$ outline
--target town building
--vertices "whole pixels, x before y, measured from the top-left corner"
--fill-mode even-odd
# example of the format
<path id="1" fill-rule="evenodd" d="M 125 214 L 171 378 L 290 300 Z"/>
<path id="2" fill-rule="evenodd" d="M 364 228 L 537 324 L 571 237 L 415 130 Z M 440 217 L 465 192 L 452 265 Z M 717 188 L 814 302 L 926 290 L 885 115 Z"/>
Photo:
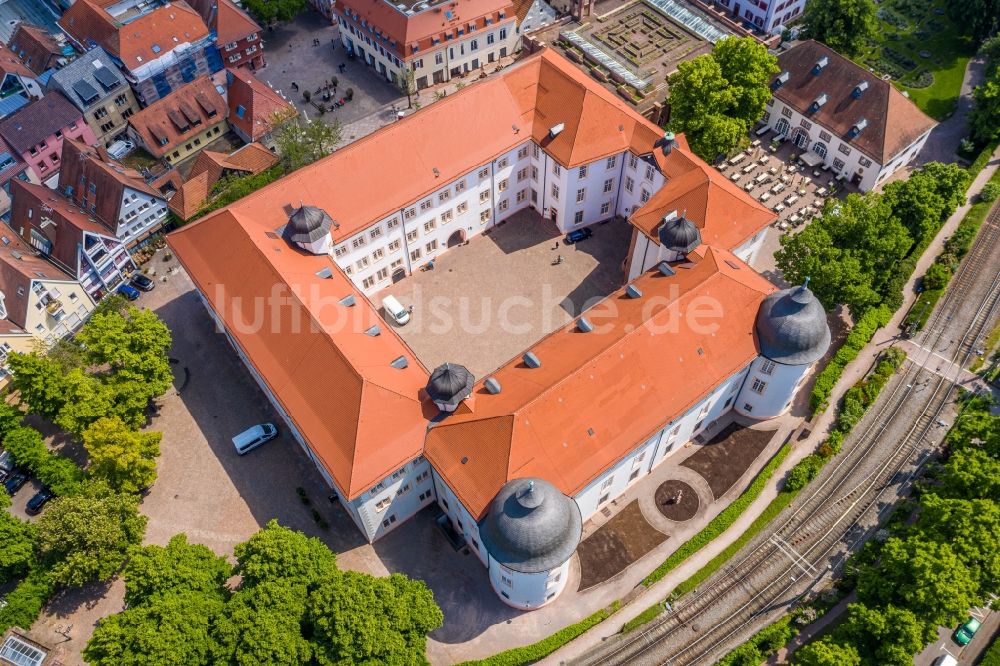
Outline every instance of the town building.
<path id="1" fill-rule="evenodd" d="M 936 123 L 891 84 L 817 41 L 806 40 L 778 55 L 779 72 L 771 82 L 772 96 L 762 122 L 780 137 L 791 140 L 803 153 L 802 159 L 809 165 L 822 165 L 843 180 L 847 180 L 863 191 L 869 191 L 885 182 L 891 175 L 914 159 L 923 147 Z"/>
<path id="2" fill-rule="evenodd" d="M 265 67 L 264 46 L 261 36 L 261 27 L 245 12 L 231 0 L 190 0 L 190 4 L 199 13 L 216 37 L 216 41 L 225 67 L 234 68 L 246 67 L 253 72 Z"/>
<path id="3" fill-rule="evenodd" d="M 5 222 L 9 220 L 9 215 L 11 203 L 11 183 L 15 180 L 37 183 L 41 182 L 40 180 L 24 161 L 19 160 L 8 150 L 1 150 L 0 155 L 0 220 Z"/>
<path id="4" fill-rule="evenodd" d="M 83 209 L 67 196 L 50 188 L 17 180 L 12 187 L 13 203 L 9 225 L 21 238 L 51 262 L 76 280 L 92 300 L 98 301 L 122 284 L 136 267 L 124 243 L 94 216 Z"/>
<path id="5" fill-rule="evenodd" d="M 280 94 L 248 71 L 228 69 L 226 74 L 227 80 L 227 103 L 229 111 L 229 125 L 244 143 L 260 142 L 269 148 L 274 149 L 273 135 L 284 123 L 296 121 L 298 113 L 294 106 Z"/>
<path id="6" fill-rule="evenodd" d="M 168 217 L 167 201 L 160 193 L 150 187 L 140 173 L 113 160 L 103 148 L 96 148 L 77 141 L 69 140 L 64 143 L 61 169 L 57 189 L 96 219 L 119 240 L 129 247 L 133 247 L 161 229 Z"/>
<path id="7" fill-rule="evenodd" d="M 20 21 L 15 28 L 8 43 L 11 52 L 32 72 L 36 75 L 40 75 L 49 70 L 56 69 L 66 65 L 74 54 L 73 48 L 65 42 L 65 37 L 58 38 L 43 28 Z"/>
<path id="8" fill-rule="evenodd" d="M 43 183 L 52 184 L 57 182 L 64 138 L 79 139 L 88 144 L 94 143 L 96 139 L 94 132 L 84 121 L 82 112 L 76 107 L 59 91 L 53 91 L 44 97 L 36 100 L 0 121 L 0 136 L 10 148 L 12 153 L 27 165 Z"/>
<path id="9" fill-rule="evenodd" d="M 22 95 L 29 99 L 38 99 L 43 95 L 42 87 L 38 80 L 38 75 L 23 64 L 16 54 L 5 46 L 0 45 L 0 99 L 5 99 L 14 95 Z"/>
<path id="10" fill-rule="evenodd" d="M 514 0 L 517 28 L 518 34 L 524 34 L 554 23 L 557 17 L 557 11 L 545 0 Z"/>
<path id="11" fill-rule="evenodd" d="M 183 0 L 172 2 L 164 0 L 124 0 L 120 2 L 105 0 L 76 0 L 57 22 L 81 52 L 87 51 L 95 46 L 101 46 L 122 68 L 141 105 L 149 105 L 199 77 L 208 76 L 223 70 L 222 60 L 212 34 L 199 14 Z"/>
<path id="12" fill-rule="evenodd" d="M 477 71 L 485 64 L 513 54 L 519 42 L 515 12 L 511 0 L 412 0 L 402 3 L 394 3 L 387 0 L 346 0 L 335 4 L 333 9 L 340 27 L 341 38 L 347 49 L 396 85 L 404 81 L 404 66 L 412 71 L 413 85 L 420 89 Z"/>
<path id="13" fill-rule="evenodd" d="M 169 209 L 181 220 L 185 221 L 196 215 L 210 199 L 213 189 L 222 178 L 254 175 L 278 164 L 279 158 L 260 143 L 250 143 L 229 154 L 205 150 L 199 154 L 188 175 L 187 180 L 177 186 L 173 194 L 168 201 Z"/>
<path id="14" fill-rule="evenodd" d="M 129 135 L 150 154 L 174 165 L 187 159 L 218 138 L 228 130 L 226 102 L 210 78 L 202 77 L 150 105 L 129 119 Z"/>
<path id="15" fill-rule="evenodd" d="M 664 133 L 557 53 L 546 49 L 495 77 L 476 83 L 167 236 L 213 318 L 368 541 L 377 539 L 435 500 L 449 524 L 484 564 L 496 594 L 516 609 L 535 609 L 552 601 L 567 584 L 569 562 L 581 538 L 581 525 L 670 455 L 731 411 L 757 419 L 773 418 L 787 409 L 800 383 L 831 343 L 825 312 L 806 286 L 780 291 L 749 267 L 774 216 L 691 153 L 683 137 Z M 634 225 L 625 274 L 626 284 L 485 377 L 473 377 L 457 357 L 430 372 L 369 299 L 381 288 L 469 237 L 493 228 L 527 207 L 567 232 L 619 216 Z M 717 307 L 722 321 L 707 329 L 691 317 L 673 317 L 708 301 Z"/>
<path id="16" fill-rule="evenodd" d="M 29 351 L 26 346 L 47 346 L 78 330 L 96 304 L 76 279 L 45 259 L 33 250 L 12 232 L 0 233 L 0 357 L 4 362 L 10 350 Z M 32 340 L 25 338 L 25 333 L 31 336 Z"/>
<path id="17" fill-rule="evenodd" d="M 804 9 L 807 0 L 714 0 L 716 6 L 725 9 L 737 23 L 752 24 L 756 30 L 768 34 L 780 33 L 786 23 L 800 16 Z"/>
<path id="18" fill-rule="evenodd" d="M 127 119 L 139 110 L 139 104 L 123 74 L 111 57 L 100 47 L 95 47 L 71 63 L 52 74 L 47 85 L 47 90 L 60 90 L 83 114 L 84 120 L 95 133 L 95 143 L 106 147 L 127 134 Z"/>

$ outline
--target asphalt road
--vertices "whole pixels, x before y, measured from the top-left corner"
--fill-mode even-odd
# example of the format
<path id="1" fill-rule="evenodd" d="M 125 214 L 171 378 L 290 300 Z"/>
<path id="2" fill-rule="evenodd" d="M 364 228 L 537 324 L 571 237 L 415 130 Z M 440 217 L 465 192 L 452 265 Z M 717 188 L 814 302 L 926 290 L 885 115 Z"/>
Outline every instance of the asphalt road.
<path id="1" fill-rule="evenodd" d="M 948 654 L 956 658 L 961 665 L 974 665 L 981 655 L 989 646 L 1000 628 L 1000 612 L 987 609 L 976 609 L 971 613 L 984 622 L 968 646 L 962 647 L 951 638 L 956 627 L 940 627 L 938 633 L 938 639 L 932 643 L 914 658 L 914 666 L 930 666 L 943 655 Z"/>

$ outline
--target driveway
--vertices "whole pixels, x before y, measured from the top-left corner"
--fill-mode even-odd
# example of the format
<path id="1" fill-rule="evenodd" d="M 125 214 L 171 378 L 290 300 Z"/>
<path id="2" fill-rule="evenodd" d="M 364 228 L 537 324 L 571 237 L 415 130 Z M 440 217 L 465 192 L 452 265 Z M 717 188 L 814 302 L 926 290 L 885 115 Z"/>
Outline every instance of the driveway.
<path id="1" fill-rule="evenodd" d="M 970 61 L 966 69 L 960 94 L 955 112 L 933 129 L 925 145 L 915 160 L 916 166 L 935 161 L 948 163 L 956 160 L 956 152 L 961 141 L 968 136 L 967 118 L 973 107 L 972 94 L 973 88 L 981 83 L 985 75 L 985 59 L 978 55 Z"/>

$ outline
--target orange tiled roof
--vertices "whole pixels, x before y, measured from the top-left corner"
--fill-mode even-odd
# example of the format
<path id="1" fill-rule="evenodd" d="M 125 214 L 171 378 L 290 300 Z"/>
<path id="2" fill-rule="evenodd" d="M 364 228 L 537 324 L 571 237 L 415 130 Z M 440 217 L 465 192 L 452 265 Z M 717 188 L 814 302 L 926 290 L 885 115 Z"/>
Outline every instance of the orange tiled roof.
<path id="1" fill-rule="evenodd" d="M 659 242 L 657 232 L 665 216 L 675 211 L 679 215 L 683 213 L 701 230 L 702 241 L 708 245 L 733 250 L 775 220 L 775 214 L 755 201 L 728 179 L 691 153 L 675 150 L 665 157 L 661 156 L 660 162 L 669 178 L 669 186 L 661 188 L 638 210 L 630 216 L 630 222 L 654 241 Z"/>
<path id="2" fill-rule="evenodd" d="M 889 82 L 882 79 L 821 43 L 811 40 L 807 40 L 777 56 L 780 70 L 789 72 L 789 81 L 774 91 L 774 96 L 833 132 L 849 144 L 884 165 L 901 153 L 923 134 L 935 126 L 936 122 L 926 115 Z M 823 93 L 829 100 L 814 113 L 808 114 L 809 107 Z M 868 125 L 855 137 L 847 136 L 851 129 L 863 117 Z M 813 65 L 823 57 L 828 58 L 828 65 L 817 75 L 812 74 Z M 863 81 L 869 86 L 858 99 L 853 96 L 854 89 Z"/>
<path id="3" fill-rule="evenodd" d="M 229 83 L 227 97 L 230 123 L 253 141 L 258 141 L 272 131 L 275 114 L 289 114 L 296 113 L 293 105 L 266 84 L 244 69 L 227 69 L 227 76 Z M 241 105 L 244 110 L 242 117 L 236 111 Z"/>
<path id="4" fill-rule="evenodd" d="M 329 256 L 313 256 L 294 250 L 264 223 L 231 209 L 224 209 L 170 235 L 169 242 L 210 305 L 221 318 L 268 387 L 343 492 L 352 499 L 421 453 L 427 421 L 437 410 L 422 403 L 419 395 L 428 380 L 428 373 L 368 300 L 354 288 Z M 266 314 L 267 324 L 255 332 L 248 329 L 255 316 L 254 303 L 275 289 L 290 302 Z M 399 370 L 389 365 L 399 355 L 408 358 L 408 367 Z M 352 307 L 337 302 L 350 294 L 357 300 Z M 364 333 L 373 326 L 381 328 L 378 337 Z M 331 273 L 327 279 L 316 274 L 325 269 Z"/>
<path id="5" fill-rule="evenodd" d="M 541 360 L 540 368 L 528 368 L 518 357 L 492 374 L 503 389 L 495 396 L 476 384 L 473 409 L 463 408 L 428 431 L 426 455 L 475 518 L 481 517 L 503 484 L 517 477 L 541 477 L 571 497 L 670 420 L 681 415 L 718 386 L 722 380 L 737 373 L 759 355 L 753 328 L 760 301 L 776 288 L 729 252 L 708 248 L 703 259 L 667 278 L 654 269 L 632 283 L 643 292 L 641 298 L 629 298 L 622 289 L 583 314 L 595 324 L 594 333 L 577 332 L 575 323 L 553 333 L 530 348 Z M 712 320 L 714 333 L 702 333 L 688 314 L 701 301 L 720 306 L 723 318 Z"/>
<path id="6" fill-rule="evenodd" d="M 217 33 L 217 42 L 220 46 L 241 40 L 260 31 L 260 26 L 246 13 L 240 9 L 229 0 L 219 0 L 218 5 L 215 26 Z"/>
<path id="7" fill-rule="evenodd" d="M 493 29 L 500 22 L 514 17 L 514 9 L 511 0 L 455 0 L 408 16 L 385 0 L 341 0 L 336 3 L 339 12 L 349 10 L 357 15 L 356 23 L 365 21 L 387 37 L 379 42 L 385 49 L 401 57 L 420 57 L 420 53 L 436 48 L 442 48 L 446 43 L 446 33 L 456 38 L 458 28 L 466 29 L 474 23 L 479 31 L 487 29 L 485 19 L 490 17 Z M 439 44 L 434 45 L 431 38 L 439 38 Z M 419 47 L 416 53 L 412 48 L 413 44 Z M 500 19 L 500 13 L 505 15 L 505 19 Z"/>
<path id="8" fill-rule="evenodd" d="M 201 77 L 164 97 L 129 118 L 129 123 L 141 137 L 147 150 L 156 157 L 162 157 L 177 146 L 226 118 L 227 109 L 225 102 L 209 77 Z"/>
<path id="9" fill-rule="evenodd" d="M 200 151 L 189 174 L 187 181 L 180 185 L 167 206 L 182 219 L 188 219 L 198 212 L 207 199 L 211 190 L 224 174 L 226 170 L 236 171 L 246 174 L 254 174 L 259 173 L 277 164 L 279 158 L 260 143 L 251 143 L 229 154 L 206 150 Z"/>
<path id="10" fill-rule="evenodd" d="M 11 51 L 34 73 L 41 74 L 49 67 L 49 63 L 61 55 L 61 49 L 52 34 L 43 28 L 19 21 L 12 35 L 9 43 Z"/>
<path id="11" fill-rule="evenodd" d="M 340 224 L 334 238 L 343 239 L 426 196 L 449 181 L 534 138 L 564 167 L 579 166 L 628 149 L 637 154 L 648 154 L 663 131 L 639 115 L 623 101 L 596 84 L 564 58 L 547 49 L 494 78 L 477 82 L 397 123 L 393 123 L 235 203 L 234 207 L 265 221 L 273 228 L 285 223 L 284 205 L 302 200 L 323 209 Z M 553 140 L 547 138 L 550 127 L 563 122 L 566 128 Z M 455 119 L 462 119 L 460 132 Z"/>

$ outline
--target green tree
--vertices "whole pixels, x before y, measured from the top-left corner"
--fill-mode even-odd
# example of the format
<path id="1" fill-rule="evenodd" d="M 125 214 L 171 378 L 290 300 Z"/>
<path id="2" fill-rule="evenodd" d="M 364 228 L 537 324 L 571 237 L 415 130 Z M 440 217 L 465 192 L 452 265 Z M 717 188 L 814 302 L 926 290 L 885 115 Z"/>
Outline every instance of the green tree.
<path id="1" fill-rule="evenodd" d="M 850 57 L 858 56 L 867 41 L 876 38 L 878 24 L 875 4 L 870 0 L 810 0 L 804 11 L 803 21 L 808 37 L 821 42 L 838 52 Z"/>
<path id="2" fill-rule="evenodd" d="M 208 664 L 214 647 L 210 631 L 212 625 L 224 610 L 224 601 L 216 596 L 192 592 L 181 592 L 159 596 L 148 602 L 101 619 L 95 629 L 92 637 L 83 651 L 83 657 L 92 666 L 146 666 L 150 664 L 182 664 L 189 665 Z"/>
<path id="3" fill-rule="evenodd" d="M 131 431 L 118 417 L 105 417 L 97 420 L 84 431 L 82 440 L 90 458 L 90 471 L 93 475 L 103 479 L 117 492 L 136 493 L 151 486 L 156 478 L 156 457 L 160 454 L 159 444 L 163 433 Z"/>
<path id="4" fill-rule="evenodd" d="M 130 607 L 145 603 L 157 596 L 192 592 L 224 599 L 229 595 L 225 584 L 232 574 L 233 568 L 224 557 L 216 555 L 204 545 L 188 543 L 186 535 L 182 533 L 173 536 L 166 546 L 150 545 L 142 548 L 132 555 L 123 571 L 126 586 L 125 603 Z"/>
<path id="5" fill-rule="evenodd" d="M 404 64 L 401 70 L 397 86 L 401 92 L 407 96 L 408 104 L 408 108 L 413 108 L 413 103 L 412 96 L 417 91 L 414 72 L 410 66 Z"/>
<path id="6" fill-rule="evenodd" d="M 103 482 L 92 481 L 83 485 L 77 494 L 56 498 L 37 521 L 39 554 L 41 562 L 49 568 L 52 581 L 62 586 L 78 586 L 94 580 L 108 580 L 120 570 L 129 555 L 142 540 L 147 519 L 138 512 L 138 496 L 115 493 Z"/>
<path id="7" fill-rule="evenodd" d="M 948 497 L 965 498 L 993 498 L 1000 497 L 1000 460 L 990 456 L 986 450 L 970 447 L 954 452 L 947 462 L 941 478 L 941 494 Z"/>
<path id="8" fill-rule="evenodd" d="M 335 121 L 331 125 L 319 120 L 313 121 L 304 118 L 301 122 L 297 120 L 285 123 L 273 134 L 277 150 L 287 171 L 292 171 L 312 163 L 331 153 L 341 139 L 341 125 Z"/>
<path id="9" fill-rule="evenodd" d="M 215 664 L 257 664 L 273 666 L 297 666 L 311 663 L 313 651 L 311 644 L 302 634 L 302 623 L 306 612 L 307 592 L 305 586 L 284 579 L 262 582 L 250 587 L 243 587 L 233 596 L 227 605 L 225 614 L 215 622 L 214 636 L 217 647 Z"/>
<path id="10" fill-rule="evenodd" d="M 978 601 L 978 586 L 972 574 L 949 544 L 912 537 L 907 539 L 891 538 L 884 544 L 879 565 L 862 569 L 858 577 L 857 590 L 859 600 L 870 605 L 897 605 L 910 610 L 920 619 L 933 625 L 948 625 L 962 616 Z"/>
<path id="11" fill-rule="evenodd" d="M 0 492 L 0 585 L 25 574 L 33 563 L 36 533 L 33 524 L 15 517 L 6 510 L 10 505 L 10 496 L 4 492 Z"/>
<path id="12" fill-rule="evenodd" d="M 172 343 L 169 328 L 151 311 L 131 308 L 123 314 L 110 312 L 93 315 L 79 332 L 77 338 L 87 351 L 89 364 L 99 366 L 108 366 L 115 377 L 128 380 L 141 381 L 148 387 L 146 393 L 151 396 L 159 396 L 167 391 L 173 378 L 166 352 Z"/>
<path id="13" fill-rule="evenodd" d="M 244 5 L 255 17 L 265 23 L 272 23 L 276 21 L 290 21 L 306 8 L 306 0 L 245 0 Z"/>
<path id="14" fill-rule="evenodd" d="M 856 603 L 849 605 L 847 618 L 837 629 L 834 635 L 838 642 L 849 645 L 856 649 L 863 662 L 888 666 L 912 666 L 914 657 L 935 634 L 935 626 L 923 622 L 910 610 L 890 605 L 883 608 L 875 608 Z"/>
<path id="15" fill-rule="evenodd" d="M 282 526 L 272 519 L 266 526 L 233 550 L 238 563 L 235 570 L 242 578 L 242 586 L 252 586 L 263 582 L 283 579 L 308 586 L 337 570 L 335 554 L 324 544 L 314 537 L 308 537 L 302 533 Z"/>
<path id="16" fill-rule="evenodd" d="M 792 662 L 797 666 L 861 666 L 861 660 L 857 652 L 852 646 L 835 643 L 830 637 L 817 641 L 813 641 L 795 651 Z"/>
<path id="17" fill-rule="evenodd" d="M 8 365 L 12 374 L 11 388 L 19 393 L 19 399 L 29 407 L 29 411 L 36 413 L 47 419 L 54 419 L 66 402 L 66 388 L 64 369 L 52 360 L 35 352 L 26 354 L 14 352 L 8 356 Z"/>
<path id="18" fill-rule="evenodd" d="M 1000 506 L 993 499 L 947 499 L 931 493 L 921 497 L 921 513 L 917 524 L 919 532 L 925 539 L 948 543 L 972 574 L 977 577 L 981 590 L 1000 590 L 1000 545 Z"/>
<path id="19" fill-rule="evenodd" d="M 768 53 L 765 47 L 752 38 L 740 38 L 730 37 L 717 43 L 712 53 L 681 63 L 669 80 L 670 127 L 675 131 L 684 133 L 693 151 L 707 161 L 711 161 L 721 154 L 728 154 L 743 142 L 751 125 L 759 120 L 770 97 L 769 81 L 772 74 L 777 72 L 776 58 Z"/>
<path id="20" fill-rule="evenodd" d="M 6 434 L 19 426 L 23 418 L 23 414 L 18 407 L 0 399 L 0 441 L 2 441 Z"/>
<path id="21" fill-rule="evenodd" d="M 115 395 L 101 379 L 85 372 L 82 368 L 74 368 L 62 378 L 63 385 L 67 400 L 54 419 L 55 424 L 64 431 L 79 438 L 90 425 L 103 416 L 119 412 L 118 407 L 115 403 Z M 144 400 L 141 420 L 145 420 L 145 408 L 147 404 Z"/>
<path id="22" fill-rule="evenodd" d="M 1000 138 L 1000 75 L 995 74 L 973 89 L 973 106 L 968 119 L 971 136 L 974 142 L 980 145 L 987 145 Z"/>
<path id="23" fill-rule="evenodd" d="M 346 570 L 339 575 L 325 578 L 310 596 L 308 614 L 313 633 L 317 661 L 324 666 L 344 664 L 397 664 L 426 663 L 426 634 L 443 624 L 443 615 L 435 603 L 432 594 L 422 581 L 411 580 L 399 574 L 379 578 Z"/>
<path id="24" fill-rule="evenodd" d="M 949 15 L 963 33 L 972 37 L 977 43 L 995 35 L 1000 27 L 1000 0 L 954 0 L 945 5 Z"/>

